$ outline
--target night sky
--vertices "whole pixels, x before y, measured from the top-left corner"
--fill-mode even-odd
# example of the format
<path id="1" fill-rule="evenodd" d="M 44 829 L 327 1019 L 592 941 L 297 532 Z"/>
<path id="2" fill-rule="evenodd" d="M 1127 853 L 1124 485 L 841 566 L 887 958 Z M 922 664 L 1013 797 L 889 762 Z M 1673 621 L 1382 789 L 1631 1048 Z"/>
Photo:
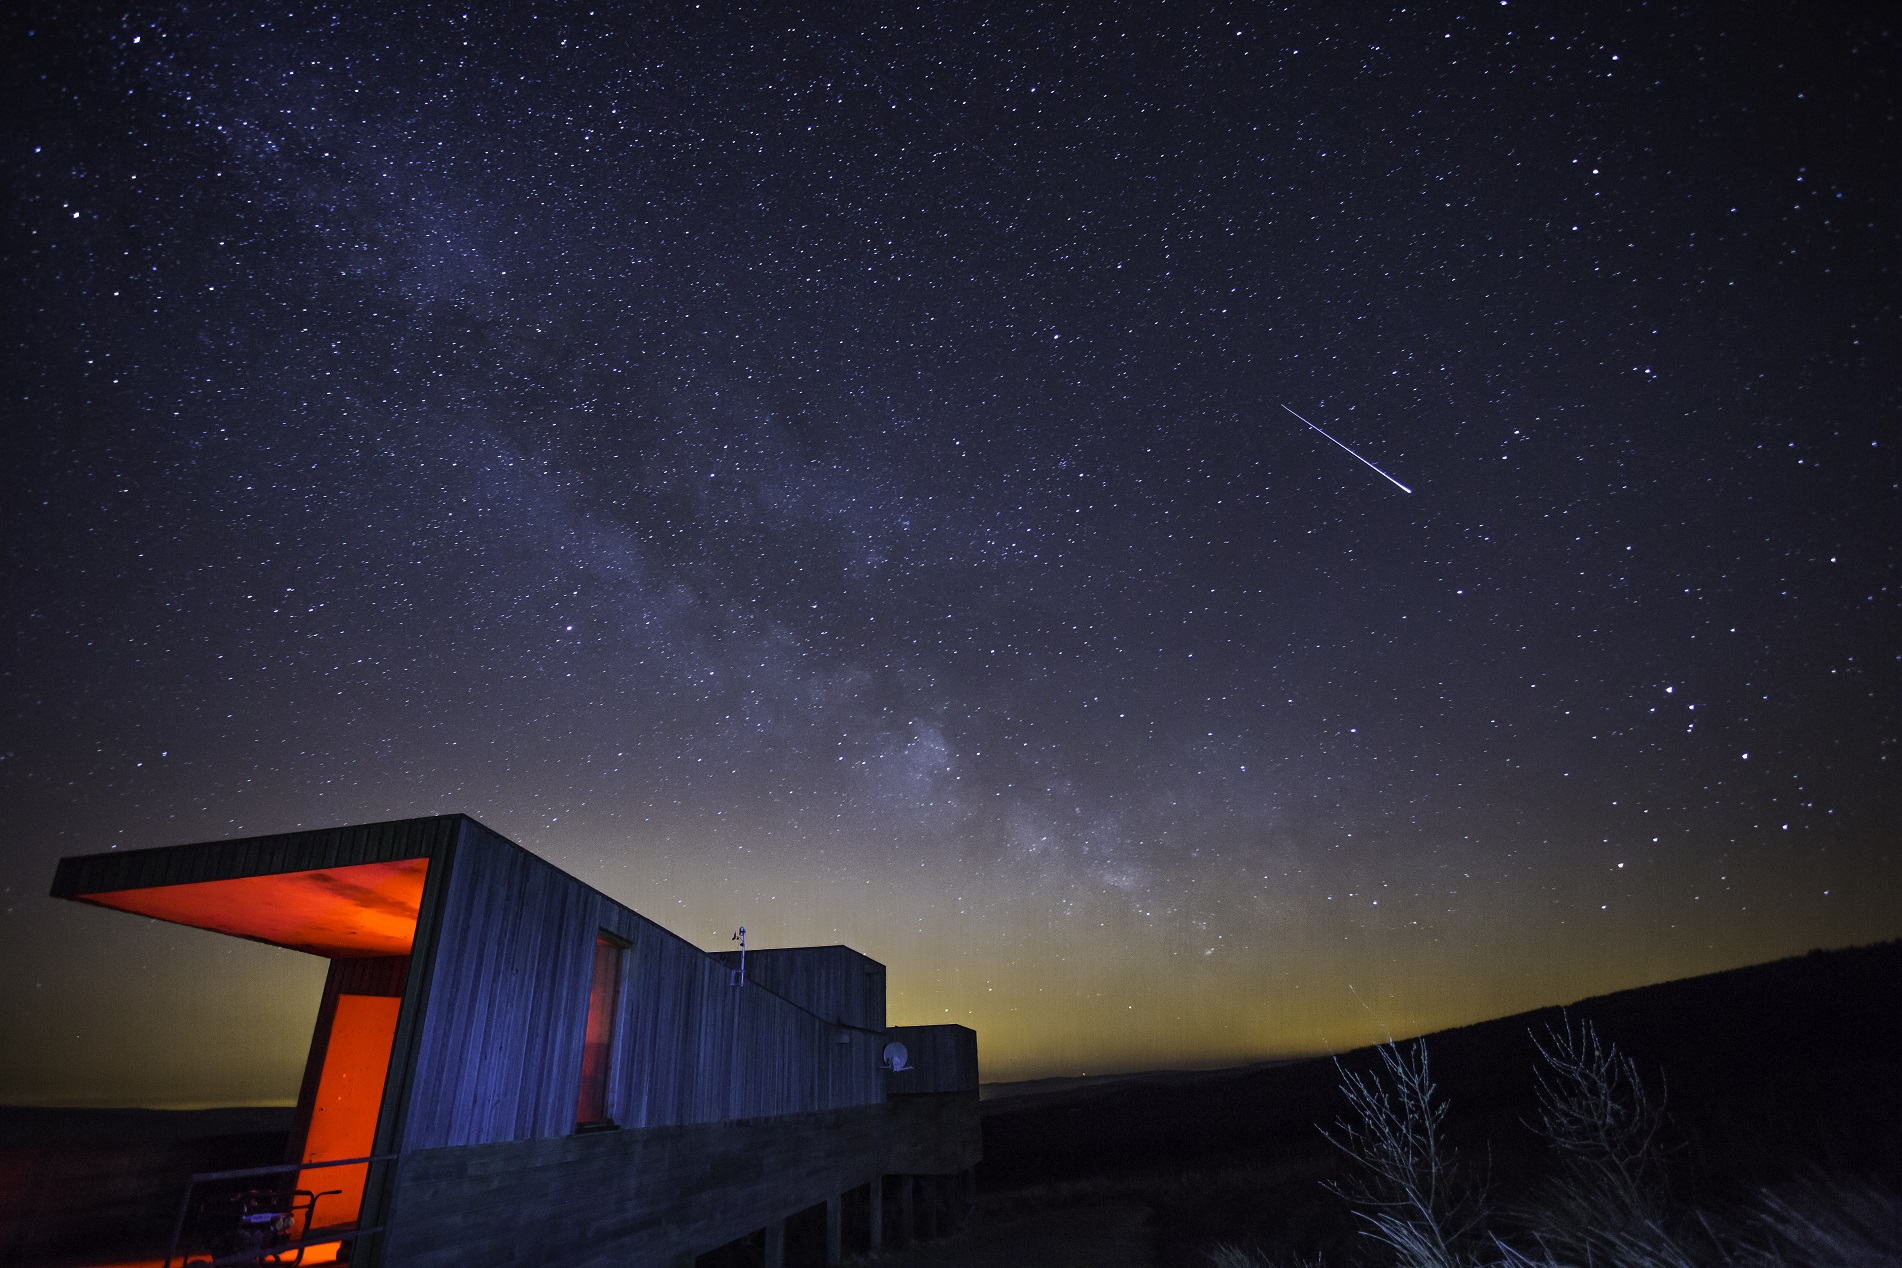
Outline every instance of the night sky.
<path id="1" fill-rule="evenodd" d="M 705 948 L 846 942 L 890 965 L 892 1020 L 974 1025 L 989 1079 L 1233 1062 L 1342 1048 L 1638 984 L 1902 933 L 1902 466 L 1897 38 L 1876 6 L 1650 5 L 1625 14 L 1493 0 L 1458 7 L 1174 5 L 469 6 L 402 15 L 381 4 L 9 8 L 4 43 L 4 710 L 0 717 L 0 1102 L 199 1104 L 293 1099 L 324 967 L 320 960 L 45 897 L 58 856 L 463 810 Z M 1284 410 L 1287 405 L 1413 490 L 1406 494 Z"/>

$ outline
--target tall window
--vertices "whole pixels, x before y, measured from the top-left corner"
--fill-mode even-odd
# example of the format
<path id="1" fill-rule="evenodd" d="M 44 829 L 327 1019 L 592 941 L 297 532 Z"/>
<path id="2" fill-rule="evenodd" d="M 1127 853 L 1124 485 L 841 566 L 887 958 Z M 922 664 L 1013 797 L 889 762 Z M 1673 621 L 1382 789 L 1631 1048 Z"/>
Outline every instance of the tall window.
<path id="1" fill-rule="evenodd" d="M 576 1124 L 583 1126 L 609 1123 L 608 1083 L 619 997 L 620 978 L 624 944 L 606 934 L 600 934 L 596 941 L 585 1033 Z"/>

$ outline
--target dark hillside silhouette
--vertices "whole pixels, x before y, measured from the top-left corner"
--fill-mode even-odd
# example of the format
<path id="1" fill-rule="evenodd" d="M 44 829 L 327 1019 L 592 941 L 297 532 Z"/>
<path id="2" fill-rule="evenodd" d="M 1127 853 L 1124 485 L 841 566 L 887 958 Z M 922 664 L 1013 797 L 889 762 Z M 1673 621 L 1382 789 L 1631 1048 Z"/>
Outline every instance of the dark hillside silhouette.
<path id="1" fill-rule="evenodd" d="M 1635 1059 L 1647 1082 L 1668 1084 L 1670 1123 L 1706 1182 L 1775 1183 L 1806 1163 L 1860 1171 L 1895 1168 L 1902 1125 L 1902 942 L 1825 952 L 1641 988 L 1445 1031 L 1428 1037 L 1436 1078 L 1452 1106 L 1451 1129 L 1465 1139 L 1533 1143 L 1521 1125 L 1533 1112 L 1534 1036 L 1560 1023 L 1563 1012 L 1586 1021 Z M 1335 1062 L 1321 1058 L 1282 1065 L 1111 1082 L 986 1102 L 980 1184 L 985 1190 L 1186 1168 L 1262 1163 L 1326 1151 L 1315 1125 L 1331 1122 L 1342 1108 Z M 1370 1049 L 1340 1058 L 1349 1071 L 1370 1068 Z"/>

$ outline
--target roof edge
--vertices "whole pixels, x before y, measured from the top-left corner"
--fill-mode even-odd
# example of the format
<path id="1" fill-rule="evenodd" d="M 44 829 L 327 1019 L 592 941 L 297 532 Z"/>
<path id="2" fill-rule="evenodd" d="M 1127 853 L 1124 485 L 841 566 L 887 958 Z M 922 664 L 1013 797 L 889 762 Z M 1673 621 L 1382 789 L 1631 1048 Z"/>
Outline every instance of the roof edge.
<path id="1" fill-rule="evenodd" d="M 123 851 L 112 851 L 61 858 L 49 892 L 52 897 L 83 901 L 90 894 L 332 868 L 433 856 L 470 817 L 460 813 Z"/>

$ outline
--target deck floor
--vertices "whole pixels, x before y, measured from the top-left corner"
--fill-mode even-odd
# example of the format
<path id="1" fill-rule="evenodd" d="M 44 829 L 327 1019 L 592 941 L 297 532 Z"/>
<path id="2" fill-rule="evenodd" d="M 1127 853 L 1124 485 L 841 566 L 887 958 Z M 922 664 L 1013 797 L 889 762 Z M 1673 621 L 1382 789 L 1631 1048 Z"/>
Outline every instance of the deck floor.
<path id="1" fill-rule="evenodd" d="M 164 1260 L 162 1256 L 142 1259 L 117 1259 L 103 1260 L 90 1258 L 59 1262 L 56 1268 L 163 1268 Z M 340 1243 L 333 1243 L 307 1248 L 299 1267 L 334 1264 Z M 205 1262 L 202 1255 L 195 1261 L 201 1265 Z M 173 1260 L 173 1268 L 179 1268 L 179 1261 Z"/>

